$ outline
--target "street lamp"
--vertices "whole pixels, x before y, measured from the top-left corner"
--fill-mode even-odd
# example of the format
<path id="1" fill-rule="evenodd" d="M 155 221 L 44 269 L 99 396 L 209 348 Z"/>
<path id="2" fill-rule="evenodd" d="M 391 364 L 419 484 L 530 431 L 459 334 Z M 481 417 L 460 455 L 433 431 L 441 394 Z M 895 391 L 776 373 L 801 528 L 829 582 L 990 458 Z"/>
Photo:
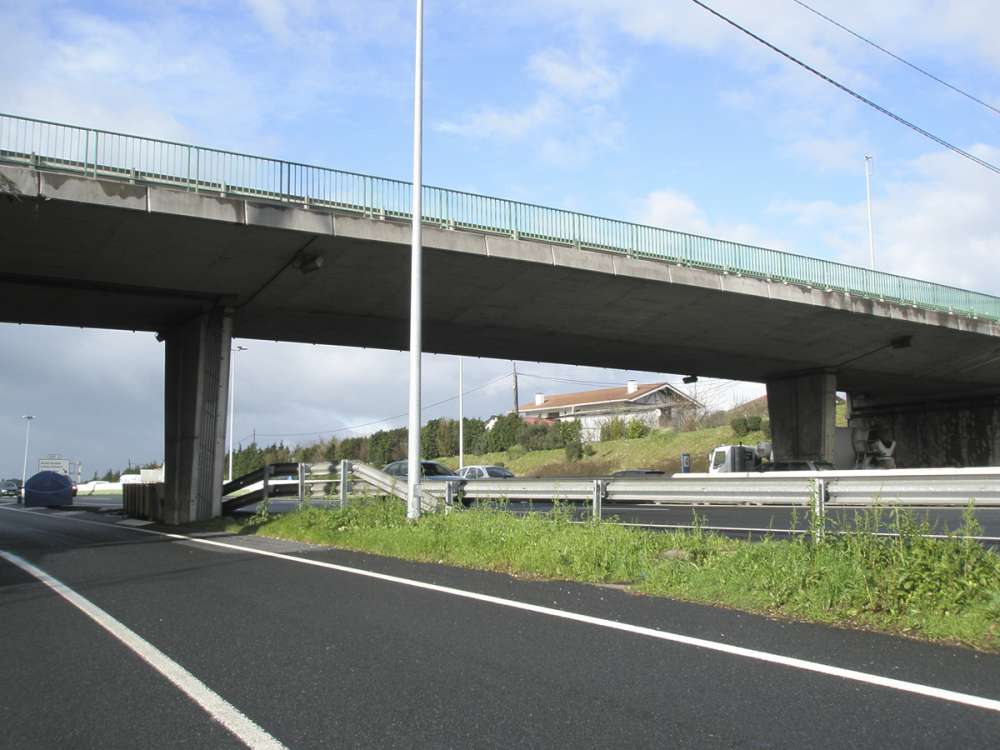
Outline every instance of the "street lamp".
<path id="1" fill-rule="evenodd" d="M 26 422 L 26 433 L 25 440 L 24 459 L 22 471 L 21 494 L 21 502 L 24 502 L 27 464 L 29 448 L 30 430 L 31 421 L 35 418 L 34 415 L 23 415 L 22 417 Z"/>
<path id="2" fill-rule="evenodd" d="M 420 485 L 421 475 L 420 452 L 422 323 L 422 239 L 421 235 L 422 207 L 422 59 L 423 33 L 423 0 L 416 0 L 416 24 L 414 102 L 413 159 L 411 257 L 410 314 L 408 452 L 408 490 L 407 519 L 416 520 L 420 514 Z"/>
<path id="3" fill-rule="evenodd" d="M 865 155 L 866 190 L 867 200 L 868 238 L 869 239 L 870 267 L 873 271 L 875 268 L 875 255 L 873 239 L 873 232 L 872 221 L 870 175 L 872 159 L 872 155 Z"/>
<path id="4" fill-rule="evenodd" d="M 229 443 L 228 466 L 228 481 L 232 481 L 233 477 L 233 458 L 235 438 L 234 431 L 235 380 L 236 364 L 236 353 L 247 350 L 247 347 L 238 344 L 232 351 L 233 355 L 230 365 L 230 393 L 229 416 Z"/>

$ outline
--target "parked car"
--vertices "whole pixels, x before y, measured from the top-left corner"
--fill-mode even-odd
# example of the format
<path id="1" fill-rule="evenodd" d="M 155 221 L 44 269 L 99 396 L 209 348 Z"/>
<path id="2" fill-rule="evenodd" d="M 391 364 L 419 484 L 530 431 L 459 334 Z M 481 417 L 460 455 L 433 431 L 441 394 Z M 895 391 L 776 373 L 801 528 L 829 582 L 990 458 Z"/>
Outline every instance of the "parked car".
<path id="1" fill-rule="evenodd" d="M 17 497 L 20 493 L 19 483 L 13 480 L 6 480 L 0 483 L 0 496 L 12 496 Z"/>
<path id="2" fill-rule="evenodd" d="M 646 469 L 629 469 L 617 471 L 611 474 L 611 478 L 633 478 L 651 476 L 658 476 L 666 474 L 663 470 Z"/>
<path id="3" fill-rule="evenodd" d="M 457 472 L 459 476 L 467 480 L 476 479 L 508 479 L 515 478 L 515 475 L 509 470 L 504 467 L 489 465 L 472 465 L 464 467 Z"/>
<path id="4" fill-rule="evenodd" d="M 421 461 L 422 476 L 425 480 L 440 481 L 454 481 L 459 482 L 459 494 L 461 503 L 468 508 L 472 501 L 461 495 L 460 489 L 464 479 L 445 465 L 432 461 Z M 392 462 L 383 467 L 383 471 L 391 476 L 402 478 L 408 477 L 408 460 L 404 459 Z"/>
<path id="5" fill-rule="evenodd" d="M 447 467 L 437 462 L 425 460 L 421 461 L 422 477 L 426 479 L 443 481 L 452 480 L 462 480 L 463 478 Z M 404 459 L 392 462 L 383 467 L 382 471 L 392 476 L 399 477 L 404 477 L 408 476 L 408 459 Z"/>

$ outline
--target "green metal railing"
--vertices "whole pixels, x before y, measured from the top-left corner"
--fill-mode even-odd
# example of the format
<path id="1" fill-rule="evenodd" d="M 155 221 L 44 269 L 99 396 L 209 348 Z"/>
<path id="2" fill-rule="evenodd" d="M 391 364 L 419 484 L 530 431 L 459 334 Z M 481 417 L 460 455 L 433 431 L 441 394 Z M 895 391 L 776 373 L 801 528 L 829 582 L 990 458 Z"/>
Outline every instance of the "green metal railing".
<path id="1" fill-rule="evenodd" d="M 1000 320 L 1000 297 L 829 261 L 697 235 L 476 194 L 425 186 L 423 195 L 424 221 L 451 228 L 487 232 L 625 254 L 634 257 L 659 260 L 715 271 L 788 282 L 926 309 Z M 8 115 L 0 114 L 0 161 L 83 175 L 165 185 L 180 189 L 302 204 L 374 217 L 408 219 L 411 202 L 411 183 L 303 164 Z"/>

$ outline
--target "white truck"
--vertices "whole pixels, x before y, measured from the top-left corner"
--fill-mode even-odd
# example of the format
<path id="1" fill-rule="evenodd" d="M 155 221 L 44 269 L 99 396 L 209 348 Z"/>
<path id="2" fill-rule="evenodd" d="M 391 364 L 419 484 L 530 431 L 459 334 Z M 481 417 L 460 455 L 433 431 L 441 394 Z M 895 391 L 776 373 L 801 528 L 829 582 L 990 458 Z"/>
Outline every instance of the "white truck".
<path id="1" fill-rule="evenodd" d="M 834 462 L 830 463 L 807 460 L 774 461 L 772 444 L 768 442 L 759 443 L 755 446 L 735 445 L 717 446 L 709 455 L 709 474 L 775 471 L 799 471 L 877 469 L 895 469 L 894 457 L 895 441 L 885 442 L 878 436 L 871 436 L 867 430 L 859 428 L 837 427 L 835 435 Z"/>

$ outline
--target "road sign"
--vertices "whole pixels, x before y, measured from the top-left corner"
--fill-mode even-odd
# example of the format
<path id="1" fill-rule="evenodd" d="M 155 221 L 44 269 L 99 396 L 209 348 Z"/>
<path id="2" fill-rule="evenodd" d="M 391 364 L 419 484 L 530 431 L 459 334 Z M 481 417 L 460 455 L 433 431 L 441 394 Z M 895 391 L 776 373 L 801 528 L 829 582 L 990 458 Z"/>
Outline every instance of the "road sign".
<path id="1" fill-rule="evenodd" d="M 52 471 L 67 476 L 69 475 L 69 469 L 70 461 L 56 454 L 52 454 L 38 460 L 38 471 Z"/>

